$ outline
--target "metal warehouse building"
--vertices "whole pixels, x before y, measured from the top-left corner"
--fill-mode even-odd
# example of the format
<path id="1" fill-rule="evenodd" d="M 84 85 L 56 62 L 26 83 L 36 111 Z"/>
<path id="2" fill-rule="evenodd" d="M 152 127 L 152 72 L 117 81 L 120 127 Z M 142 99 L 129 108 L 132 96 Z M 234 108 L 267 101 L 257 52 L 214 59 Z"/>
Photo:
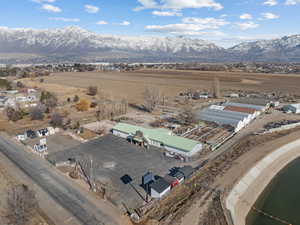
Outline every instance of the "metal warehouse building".
<path id="1" fill-rule="evenodd" d="M 252 118 L 251 114 L 250 114 L 239 112 L 225 110 L 209 109 L 203 109 L 200 114 L 202 114 L 218 116 L 227 118 L 241 121 L 246 124 L 250 123 L 252 119 Z"/>
<path id="2" fill-rule="evenodd" d="M 161 128 L 155 129 L 150 129 L 128 124 L 122 123 L 118 123 L 112 130 L 113 134 L 120 137 L 128 139 L 132 141 L 144 144 L 149 146 L 149 145 L 157 147 L 162 148 L 167 151 L 181 155 L 185 157 L 190 157 L 202 150 L 202 144 L 199 142 L 178 136 L 174 136 L 170 130 Z"/>
<path id="3" fill-rule="evenodd" d="M 272 101 L 262 98 L 240 98 L 233 100 L 233 102 L 238 103 L 246 104 L 255 105 L 263 106 L 267 108 L 270 106 L 271 102 Z"/>
<path id="4" fill-rule="evenodd" d="M 205 121 L 214 122 L 220 125 L 229 125 L 233 127 L 235 132 L 237 132 L 241 130 L 244 126 L 244 124 L 240 121 L 235 120 L 231 119 L 225 118 L 214 116 L 202 115 L 201 118 L 201 120 Z"/>
<path id="5" fill-rule="evenodd" d="M 258 105 L 247 104 L 241 103 L 231 102 L 227 102 L 223 104 L 225 105 L 223 106 L 231 106 L 244 108 L 248 108 L 257 110 L 258 114 L 260 114 L 260 112 L 264 111 L 268 108 L 267 107 Z"/>
<path id="6" fill-rule="evenodd" d="M 300 112 L 300 104 L 290 104 L 292 105 L 287 105 L 283 107 L 283 111 L 286 112 L 291 112 L 297 114 L 299 114 Z"/>

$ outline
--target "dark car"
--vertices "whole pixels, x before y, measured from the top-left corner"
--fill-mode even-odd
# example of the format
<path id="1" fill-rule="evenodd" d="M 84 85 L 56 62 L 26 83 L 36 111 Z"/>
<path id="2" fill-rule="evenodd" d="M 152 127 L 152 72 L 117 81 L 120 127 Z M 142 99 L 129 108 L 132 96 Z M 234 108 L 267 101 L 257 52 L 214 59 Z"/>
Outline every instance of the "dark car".
<path id="1" fill-rule="evenodd" d="M 26 133 L 27 137 L 33 139 L 37 137 L 36 132 L 32 130 L 30 130 L 26 131 Z"/>

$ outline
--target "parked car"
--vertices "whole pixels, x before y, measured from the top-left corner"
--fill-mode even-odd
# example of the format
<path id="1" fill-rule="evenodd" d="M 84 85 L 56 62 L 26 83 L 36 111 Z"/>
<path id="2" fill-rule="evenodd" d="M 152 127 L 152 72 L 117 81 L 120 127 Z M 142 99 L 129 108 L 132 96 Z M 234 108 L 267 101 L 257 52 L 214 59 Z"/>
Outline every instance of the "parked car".
<path id="1" fill-rule="evenodd" d="M 26 136 L 29 138 L 33 139 L 37 137 L 36 132 L 32 130 L 27 130 L 26 132 Z"/>
<path id="2" fill-rule="evenodd" d="M 45 128 L 38 130 L 37 133 L 39 137 L 42 137 L 49 136 L 49 130 L 46 128 Z"/>

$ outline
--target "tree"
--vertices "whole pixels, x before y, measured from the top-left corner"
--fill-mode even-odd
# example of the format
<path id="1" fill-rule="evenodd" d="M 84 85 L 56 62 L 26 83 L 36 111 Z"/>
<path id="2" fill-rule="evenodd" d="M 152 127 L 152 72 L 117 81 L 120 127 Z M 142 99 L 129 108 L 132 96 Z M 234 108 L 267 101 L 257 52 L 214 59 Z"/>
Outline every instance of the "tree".
<path id="1" fill-rule="evenodd" d="M 81 101 L 75 105 L 77 106 L 75 106 L 78 111 L 86 111 L 88 110 L 90 105 L 88 101 L 84 99 L 81 99 L 83 100 L 79 100 Z"/>
<path id="2" fill-rule="evenodd" d="M 45 91 L 42 91 L 40 99 L 40 102 L 45 105 L 48 109 L 48 111 L 50 111 L 57 106 L 58 102 L 58 99 L 57 98 L 53 93 Z"/>
<path id="3" fill-rule="evenodd" d="M 22 110 L 13 108 L 14 107 L 8 107 L 6 110 L 6 115 L 9 121 L 10 120 L 14 122 L 18 121 L 19 120 L 23 119 L 24 115 L 24 112 Z"/>
<path id="4" fill-rule="evenodd" d="M 154 110 L 159 103 L 160 101 L 160 93 L 159 89 L 155 88 L 151 88 L 147 87 L 144 92 L 143 94 L 144 96 L 144 106 L 146 110 L 150 112 L 154 111 Z"/>
<path id="5" fill-rule="evenodd" d="M 20 88 L 25 88 L 25 85 L 20 81 L 19 80 L 16 84 L 17 87 Z"/>
<path id="6" fill-rule="evenodd" d="M 8 225 L 23 225 L 27 224 L 34 215 L 36 212 L 39 206 L 38 207 L 38 202 L 34 191 L 29 189 L 29 187 L 23 184 L 24 185 L 17 185 L 11 188 L 8 193 L 7 198 L 7 211 L 6 216 L 8 221 Z"/>
<path id="7" fill-rule="evenodd" d="M 98 87 L 96 86 L 90 86 L 89 85 L 87 94 L 93 96 L 97 95 L 98 91 Z"/>
<path id="8" fill-rule="evenodd" d="M 43 120 L 44 118 L 44 114 L 46 110 L 46 107 L 43 105 L 41 104 L 35 107 L 30 110 L 30 114 L 31 120 Z"/>
<path id="9" fill-rule="evenodd" d="M 74 101 L 75 103 L 79 101 L 79 96 L 77 95 L 75 95 L 73 99 L 73 103 Z"/>
<path id="10" fill-rule="evenodd" d="M 214 78 L 213 87 L 213 94 L 215 98 L 219 98 L 221 97 L 220 90 L 220 82 L 218 78 L 216 77 Z"/>
<path id="11" fill-rule="evenodd" d="M 178 120 L 179 120 L 181 124 L 186 125 L 190 125 L 196 122 L 197 122 L 196 116 L 191 107 L 185 107 L 183 111 L 178 115 Z"/>
<path id="12" fill-rule="evenodd" d="M 50 124 L 54 127 L 62 127 L 63 125 L 63 116 L 59 113 L 55 112 L 51 115 Z"/>

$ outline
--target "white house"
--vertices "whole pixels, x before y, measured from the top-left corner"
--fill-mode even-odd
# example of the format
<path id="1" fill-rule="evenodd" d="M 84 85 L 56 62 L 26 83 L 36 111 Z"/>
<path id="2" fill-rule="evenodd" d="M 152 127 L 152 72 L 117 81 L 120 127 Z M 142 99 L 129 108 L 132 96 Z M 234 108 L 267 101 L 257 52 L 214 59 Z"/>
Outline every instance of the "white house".
<path id="1" fill-rule="evenodd" d="M 300 112 L 300 103 L 298 104 L 293 104 L 284 106 L 283 109 L 284 112 L 291 112 L 297 114 L 299 114 Z"/>
<path id="2" fill-rule="evenodd" d="M 171 189 L 171 187 L 169 183 L 165 180 L 162 178 L 160 178 L 151 184 L 150 185 L 150 194 L 152 198 L 160 199 L 161 198 L 167 194 Z"/>

